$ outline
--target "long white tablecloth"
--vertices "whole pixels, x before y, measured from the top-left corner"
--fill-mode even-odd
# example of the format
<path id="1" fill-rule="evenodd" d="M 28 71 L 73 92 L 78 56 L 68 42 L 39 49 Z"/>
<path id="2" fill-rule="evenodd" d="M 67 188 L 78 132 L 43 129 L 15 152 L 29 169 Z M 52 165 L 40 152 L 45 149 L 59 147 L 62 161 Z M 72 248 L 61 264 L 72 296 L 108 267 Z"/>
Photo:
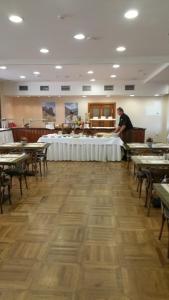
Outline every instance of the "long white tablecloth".
<path id="1" fill-rule="evenodd" d="M 51 145 L 48 149 L 47 160 L 63 161 L 67 160 L 74 161 L 121 161 L 121 147 L 123 144 L 122 140 L 118 137 L 108 137 L 110 138 L 102 137 L 73 137 L 69 136 L 69 137 L 60 136 L 53 134 L 50 135 L 39 137 L 38 143 L 39 142 L 51 143 Z"/>
<path id="2" fill-rule="evenodd" d="M 12 130 L 11 129 L 9 130 L 5 130 L 0 128 L 0 144 L 9 143 L 14 141 L 13 138 Z"/>

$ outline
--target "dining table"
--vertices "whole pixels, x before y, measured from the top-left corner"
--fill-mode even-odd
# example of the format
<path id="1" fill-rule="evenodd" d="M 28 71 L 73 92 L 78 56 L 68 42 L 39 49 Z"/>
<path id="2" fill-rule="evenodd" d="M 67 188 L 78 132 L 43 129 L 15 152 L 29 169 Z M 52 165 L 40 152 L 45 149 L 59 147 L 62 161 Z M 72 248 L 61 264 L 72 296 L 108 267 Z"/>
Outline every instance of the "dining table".
<path id="1" fill-rule="evenodd" d="M 150 145 L 146 143 L 128 143 L 124 145 L 127 152 L 128 157 L 129 157 L 133 155 L 153 155 L 164 153 L 169 153 L 169 144 L 165 143 L 152 143 L 152 145 Z"/>
<path id="2" fill-rule="evenodd" d="M 148 167 L 155 166 L 161 166 L 166 167 L 164 166 L 169 166 L 169 159 L 166 159 L 164 155 L 160 156 L 154 155 L 155 156 L 151 156 L 135 155 L 137 156 L 132 156 L 132 160 L 135 165 L 140 166 Z"/>
<path id="3" fill-rule="evenodd" d="M 0 165 L 3 166 L 8 165 L 6 166 L 16 165 L 21 163 L 27 159 L 28 157 L 29 156 L 25 153 L 18 154 L 14 153 L 16 154 L 0 154 Z"/>
<path id="4" fill-rule="evenodd" d="M 161 200 L 169 210 L 169 184 L 165 183 L 165 184 L 163 183 L 159 184 L 157 183 L 153 185 L 153 187 L 156 193 L 157 193 Z"/>
<path id="5" fill-rule="evenodd" d="M 49 145 L 48 143 L 39 142 L 31 143 L 14 142 L 10 142 L 12 143 L 5 143 L 0 145 L 0 152 L 7 151 L 11 151 L 15 150 L 22 151 L 22 150 L 27 152 L 42 151 L 46 149 Z"/>
<path id="6" fill-rule="evenodd" d="M 160 155 L 149 156 L 137 155 L 136 156 L 132 156 L 131 159 L 133 163 L 134 167 L 134 175 L 136 169 L 140 170 L 144 168 L 149 169 L 154 168 L 158 169 L 157 168 L 169 169 L 169 160 L 165 158 L 167 157 L 164 155 L 160 156 Z"/>

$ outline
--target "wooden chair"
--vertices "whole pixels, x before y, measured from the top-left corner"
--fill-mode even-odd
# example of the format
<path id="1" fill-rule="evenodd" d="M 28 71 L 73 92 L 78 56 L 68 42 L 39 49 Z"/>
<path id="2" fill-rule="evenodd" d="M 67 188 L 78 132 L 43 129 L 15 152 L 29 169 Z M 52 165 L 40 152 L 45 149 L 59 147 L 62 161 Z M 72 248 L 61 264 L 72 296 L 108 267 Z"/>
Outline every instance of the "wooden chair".
<path id="1" fill-rule="evenodd" d="M 17 166 L 13 166 L 4 170 L 7 175 L 9 175 L 11 180 L 10 181 L 12 187 L 12 179 L 13 177 L 17 177 L 19 181 L 20 191 L 21 197 L 23 193 L 22 183 L 23 179 L 24 179 L 26 187 L 28 190 L 27 177 L 27 173 L 26 162 L 23 163 Z"/>
<path id="2" fill-rule="evenodd" d="M 167 180 L 166 184 L 169 180 L 169 169 L 164 167 L 160 167 L 162 168 L 152 168 L 150 169 L 149 182 L 149 188 L 147 200 L 147 203 L 145 203 L 148 208 L 147 216 L 148 215 L 149 217 L 151 208 L 153 196 L 153 187 L 154 183 L 161 183 L 164 178 L 165 174 L 167 176 Z"/>
<path id="3" fill-rule="evenodd" d="M 169 209 L 165 206 L 163 202 L 161 202 L 162 217 L 162 221 L 159 235 L 159 240 L 161 240 L 162 235 L 165 221 L 167 221 L 168 235 L 168 249 L 167 256 L 169 259 Z"/>
<path id="4" fill-rule="evenodd" d="M 47 145 L 44 151 L 38 151 L 37 156 L 37 157 L 39 164 L 41 165 L 41 161 L 43 165 L 43 172 L 45 176 L 47 169 L 48 171 L 47 158 L 47 152 L 50 145 L 51 144 L 47 144 Z M 41 169 L 41 167 L 40 165 L 40 169 Z"/>
<path id="5" fill-rule="evenodd" d="M 9 202 L 9 204 L 12 204 L 11 199 L 11 186 L 10 177 L 8 176 L 3 172 L 1 172 L 0 177 L 0 206 L 1 214 L 3 214 L 3 204 L 5 200 L 5 196 L 7 195 L 7 198 Z M 7 194 L 5 193 L 7 190 Z"/>

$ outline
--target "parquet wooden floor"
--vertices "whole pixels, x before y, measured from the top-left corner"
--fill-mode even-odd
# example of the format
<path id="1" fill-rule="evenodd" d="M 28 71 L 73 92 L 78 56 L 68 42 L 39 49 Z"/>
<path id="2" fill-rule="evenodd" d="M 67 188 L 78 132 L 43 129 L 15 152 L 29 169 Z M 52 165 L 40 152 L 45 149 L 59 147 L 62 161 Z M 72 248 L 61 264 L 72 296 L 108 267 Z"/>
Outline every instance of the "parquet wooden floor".
<path id="1" fill-rule="evenodd" d="M 152 209 L 151 218 L 147 218 L 143 201 L 138 199 L 134 180 L 123 163 L 71 162 L 54 162 L 49 164 L 49 172 L 47 177 L 42 179 L 29 178 L 29 191 L 25 190 L 22 200 L 19 196 L 18 182 L 14 182 L 13 193 L 13 203 L 11 208 L 6 202 L 4 215 L 0 215 L 0 300 L 160 300 L 169 299 L 169 260 L 167 260 L 167 231 L 165 231 L 162 241 L 158 241 L 158 235 L 161 222 L 161 215 L 160 210 Z"/>

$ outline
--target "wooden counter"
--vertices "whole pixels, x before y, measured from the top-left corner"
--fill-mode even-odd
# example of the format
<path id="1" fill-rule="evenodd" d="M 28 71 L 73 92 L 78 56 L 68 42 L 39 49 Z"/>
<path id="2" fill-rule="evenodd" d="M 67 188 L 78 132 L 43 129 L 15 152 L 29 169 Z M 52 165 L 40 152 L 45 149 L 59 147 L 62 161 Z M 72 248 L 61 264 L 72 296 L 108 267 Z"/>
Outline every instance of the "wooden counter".
<path id="1" fill-rule="evenodd" d="M 14 142 L 16 142 L 20 141 L 23 137 L 27 138 L 28 142 L 37 142 L 37 141 L 41 136 L 54 133 L 57 133 L 63 129 L 59 128 L 55 129 L 37 128 L 12 128 Z M 124 142 L 138 142 L 143 143 L 145 138 L 145 129 L 143 128 L 133 128 L 133 129 L 128 131 L 128 132 L 123 134 L 121 137 Z M 114 130 L 111 128 L 87 128 L 83 129 L 77 128 L 73 131 L 78 134 L 78 133 L 82 132 L 87 135 L 93 135 L 99 132 L 111 132 Z M 63 131 L 65 133 L 70 133 L 74 129 L 68 128 L 64 128 Z"/>
<path id="2" fill-rule="evenodd" d="M 122 142 L 129 143 L 144 143 L 145 139 L 145 130 L 147 129 L 143 128 L 139 128 L 135 127 L 131 129 L 123 132 L 120 137 L 124 141 Z"/>

